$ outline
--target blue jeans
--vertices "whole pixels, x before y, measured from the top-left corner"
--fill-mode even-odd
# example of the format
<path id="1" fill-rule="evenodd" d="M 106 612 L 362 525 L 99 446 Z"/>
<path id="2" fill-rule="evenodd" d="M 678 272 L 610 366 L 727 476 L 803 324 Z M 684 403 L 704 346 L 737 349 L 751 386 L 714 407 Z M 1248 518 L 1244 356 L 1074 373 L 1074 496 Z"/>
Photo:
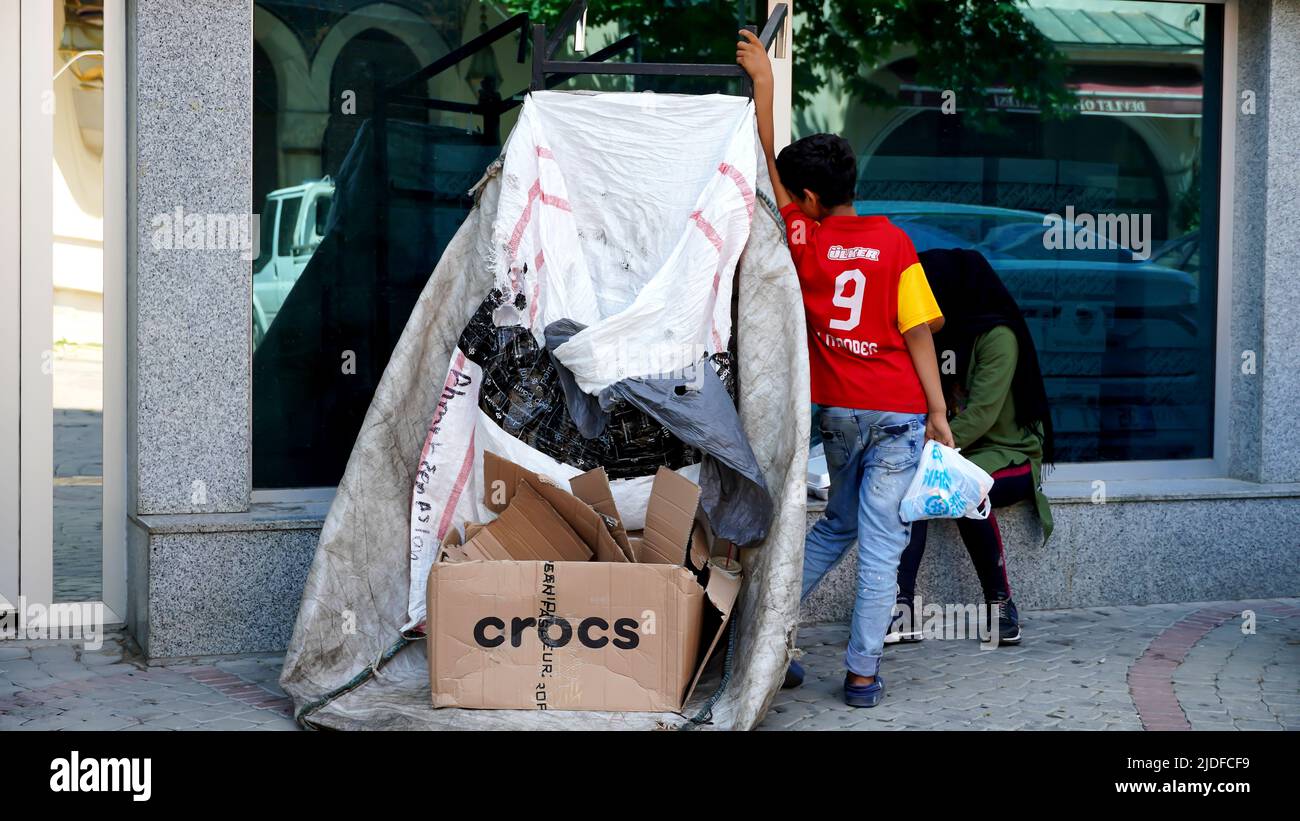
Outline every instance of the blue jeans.
<path id="1" fill-rule="evenodd" d="M 826 407 L 821 412 L 820 426 L 831 482 L 826 512 L 806 536 L 802 594 L 805 598 L 856 540 L 858 544 L 856 596 L 845 663 L 850 672 L 863 676 L 876 676 L 896 597 L 896 583 L 899 560 L 910 539 L 911 525 L 900 520 L 899 508 L 921 454 L 925 432 L 925 415 Z"/>

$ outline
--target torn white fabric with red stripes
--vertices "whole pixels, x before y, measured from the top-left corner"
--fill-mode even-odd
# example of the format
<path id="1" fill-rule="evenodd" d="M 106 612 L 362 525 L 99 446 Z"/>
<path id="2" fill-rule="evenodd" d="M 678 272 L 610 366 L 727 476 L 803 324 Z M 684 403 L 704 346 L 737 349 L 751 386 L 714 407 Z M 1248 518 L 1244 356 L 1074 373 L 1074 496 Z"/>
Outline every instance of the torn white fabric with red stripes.
<path id="1" fill-rule="evenodd" d="M 731 293 L 735 267 L 748 238 L 754 205 L 756 163 L 752 101 L 728 95 L 679 96 L 642 93 L 579 94 L 564 92 L 533 92 L 524 105 L 506 147 L 499 207 L 493 226 L 493 270 L 496 287 L 510 295 L 522 293 L 529 303 L 520 319 L 542 345 L 545 326 L 564 318 L 587 327 L 554 351 L 584 391 L 593 395 L 622 379 L 680 373 L 709 353 L 725 351 L 731 334 Z"/>

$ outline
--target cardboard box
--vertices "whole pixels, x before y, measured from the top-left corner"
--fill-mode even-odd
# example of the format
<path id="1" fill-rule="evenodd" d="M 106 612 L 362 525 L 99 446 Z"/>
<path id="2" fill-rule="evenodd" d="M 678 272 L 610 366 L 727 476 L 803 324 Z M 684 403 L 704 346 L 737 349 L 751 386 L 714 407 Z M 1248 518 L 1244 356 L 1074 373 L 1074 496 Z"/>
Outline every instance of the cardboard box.
<path id="1" fill-rule="evenodd" d="M 679 712 L 698 683 L 707 662 L 724 635 L 741 585 L 739 577 L 708 570 L 704 587 L 686 563 L 689 552 L 692 565 L 701 560 L 691 542 L 703 540 L 697 517 L 699 487 L 666 468 L 654 478 L 645 532 L 614 537 L 621 525 L 603 471 L 578 477 L 570 484 L 583 500 L 507 461 L 485 452 L 485 494 L 497 493 L 488 505 L 499 510 L 499 519 L 482 527 L 462 547 L 450 538 L 429 574 L 427 647 L 434 707 Z M 519 555 L 560 548 L 572 552 L 565 529 L 590 549 L 590 560 L 481 559 L 487 551 Z M 537 534 L 529 535 L 511 510 L 523 509 Z M 497 543 L 465 550 L 490 532 Z M 546 548 L 518 542 L 538 539 Z M 537 502 L 551 507 L 548 516 Z M 504 518 L 509 526 L 493 527 Z"/>

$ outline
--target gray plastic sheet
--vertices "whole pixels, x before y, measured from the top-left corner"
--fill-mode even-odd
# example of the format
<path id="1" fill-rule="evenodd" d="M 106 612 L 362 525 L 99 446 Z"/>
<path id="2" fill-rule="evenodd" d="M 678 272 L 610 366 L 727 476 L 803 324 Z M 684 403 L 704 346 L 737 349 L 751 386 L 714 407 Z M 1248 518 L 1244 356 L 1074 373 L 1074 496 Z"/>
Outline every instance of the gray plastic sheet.
<path id="1" fill-rule="evenodd" d="M 602 389 L 594 409 L 589 396 L 576 385 L 566 367 L 557 361 L 555 368 L 572 418 L 580 431 L 598 435 L 604 429 L 607 411 L 629 405 L 665 426 L 677 440 L 704 454 L 700 466 L 701 503 L 715 535 L 737 544 L 751 546 L 764 539 L 772 512 L 771 498 L 742 427 L 732 398 L 711 362 L 704 359 L 679 376 L 668 378 L 627 378 Z M 582 328 L 575 322 L 554 322 L 546 330 L 547 347 L 552 350 Z"/>
<path id="2" fill-rule="evenodd" d="M 281 679 L 304 725 L 340 729 L 660 729 L 685 727 L 719 686 L 717 664 L 681 714 L 433 709 L 423 640 L 401 646 L 400 630 L 407 620 L 410 496 L 420 451 L 458 336 L 493 283 L 487 260 L 498 187 L 496 164 L 480 190 L 480 201 L 450 243 L 420 296 L 374 395 L 325 523 L 305 588 Z M 806 339 L 799 288 L 760 158 L 760 192 L 766 202 L 755 211 L 752 231 L 738 267 L 737 365 L 740 421 L 772 498 L 773 516 L 764 542 L 741 553 L 746 576 L 736 618 L 730 675 L 702 728 L 749 729 L 760 721 L 783 679 L 797 618 L 804 533 L 809 406 Z"/>

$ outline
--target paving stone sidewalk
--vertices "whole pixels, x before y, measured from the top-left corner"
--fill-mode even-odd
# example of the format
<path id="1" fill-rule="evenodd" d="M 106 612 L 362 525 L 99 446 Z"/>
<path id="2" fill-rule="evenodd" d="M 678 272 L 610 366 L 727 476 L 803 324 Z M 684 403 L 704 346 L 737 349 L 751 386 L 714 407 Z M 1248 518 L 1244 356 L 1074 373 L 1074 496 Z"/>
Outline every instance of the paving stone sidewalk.
<path id="1" fill-rule="evenodd" d="M 761 729 L 946 730 L 1070 730 L 1209 729 L 1265 730 L 1300 729 L 1300 599 L 1113 607 L 1022 613 L 1023 643 L 984 650 L 977 640 L 932 640 L 886 647 L 882 671 L 888 687 L 884 703 L 873 709 L 850 709 L 841 700 L 847 627 L 840 625 L 805 627 L 798 634 L 807 676 L 803 687 L 779 692 Z M 1253 632 L 1243 632 L 1242 611 L 1255 613 Z"/>
<path id="2" fill-rule="evenodd" d="M 890 687 L 883 705 L 867 711 L 848 708 L 840 699 L 846 625 L 802 627 L 799 640 L 808 677 L 802 688 L 779 692 L 761 729 L 841 729 L 864 730 L 937 729 L 1218 729 L 1261 730 L 1300 729 L 1300 598 L 1260 601 L 1118 607 L 1023 613 L 1025 641 L 1019 646 L 984 650 L 976 640 L 937 640 L 887 647 L 882 671 Z M 95 650 L 70 642 L 0 641 L 0 730 L 94 729 L 99 730 L 292 730 L 291 704 L 277 684 L 282 658 L 275 654 L 146 665 L 130 639 L 115 631 Z M 1243 630 L 1242 611 L 1254 612 L 1253 632 Z"/>
<path id="3" fill-rule="evenodd" d="M 246 656 L 148 666 L 132 640 L 119 630 L 105 635 L 101 648 L 86 649 L 81 642 L 0 641 L 0 730 L 295 730 L 290 701 L 277 684 L 283 659 L 281 655 Z"/>

